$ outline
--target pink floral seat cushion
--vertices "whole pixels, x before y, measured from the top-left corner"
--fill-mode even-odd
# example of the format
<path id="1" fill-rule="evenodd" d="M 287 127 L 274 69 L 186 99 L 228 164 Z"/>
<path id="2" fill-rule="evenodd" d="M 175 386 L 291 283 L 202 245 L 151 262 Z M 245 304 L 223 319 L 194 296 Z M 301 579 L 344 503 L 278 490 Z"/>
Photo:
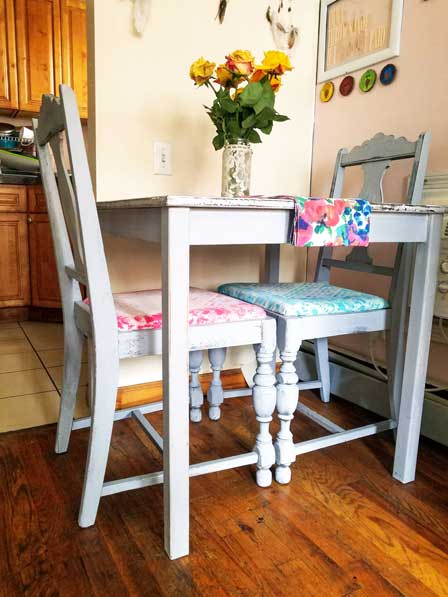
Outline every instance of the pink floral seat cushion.
<path id="1" fill-rule="evenodd" d="M 249 320 L 265 319 L 266 314 L 261 307 L 211 291 L 191 287 L 189 298 L 189 325 L 197 326 Z M 114 294 L 114 300 L 117 317 L 118 330 L 125 331 L 152 329 L 160 329 L 162 325 L 161 289 L 155 289 L 135 292 Z"/>

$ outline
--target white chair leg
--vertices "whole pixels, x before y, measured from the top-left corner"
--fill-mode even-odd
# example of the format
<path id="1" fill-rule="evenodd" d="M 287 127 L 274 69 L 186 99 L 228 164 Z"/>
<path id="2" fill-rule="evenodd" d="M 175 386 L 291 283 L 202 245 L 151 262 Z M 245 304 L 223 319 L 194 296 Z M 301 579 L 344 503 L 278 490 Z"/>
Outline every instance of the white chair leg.
<path id="1" fill-rule="evenodd" d="M 202 418 L 202 413 L 201 409 L 203 405 L 204 399 L 203 392 L 199 380 L 199 372 L 203 358 L 203 351 L 199 350 L 189 352 L 189 358 L 190 382 L 189 386 L 190 408 L 190 420 L 193 422 L 200 422 Z"/>
<path id="2" fill-rule="evenodd" d="M 296 459 L 292 434 L 290 430 L 290 424 L 298 404 L 298 378 L 295 367 L 295 362 L 301 342 L 299 338 L 294 334 L 289 333 L 287 323 L 284 319 L 279 321 L 278 343 L 280 354 L 281 365 L 277 380 L 277 411 L 280 422 L 280 429 L 274 444 L 276 453 L 276 464 L 275 475 L 276 481 L 282 484 L 288 484 L 291 479 L 291 471 L 290 466 Z"/>
<path id="3" fill-rule="evenodd" d="M 221 379 L 221 373 L 225 359 L 227 350 L 226 348 L 215 348 L 213 349 L 209 349 L 208 354 L 213 374 L 211 383 L 207 393 L 207 400 L 209 403 L 209 418 L 212 420 L 219 420 L 221 416 L 221 409 L 220 407 L 224 400 L 224 392 Z"/>
<path id="4" fill-rule="evenodd" d="M 118 384 L 118 359 L 116 354 L 108 349 L 106 340 L 103 340 L 100 347 L 95 350 L 89 350 L 89 362 L 91 374 L 90 382 L 92 417 L 92 424 L 90 432 L 88 452 L 84 480 L 84 485 L 78 522 L 81 527 L 91 527 L 95 522 L 102 490 L 110 446 L 114 417 Z"/>
<path id="5" fill-rule="evenodd" d="M 59 454 L 64 453 L 68 450 L 68 446 L 72 428 L 80 374 L 83 345 L 83 336 L 74 323 L 74 321 L 69 322 L 65 316 L 64 321 L 64 364 L 62 390 L 56 436 L 55 448 L 55 452 Z"/>
<path id="6" fill-rule="evenodd" d="M 320 390 L 321 400 L 326 403 L 330 402 L 330 373 L 328 349 L 328 338 L 319 338 L 314 341 L 315 353 L 316 367 L 318 379 L 321 382 L 322 386 Z"/>
<path id="7" fill-rule="evenodd" d="M 272 481 L 272 475 L 271 468 L 275 462 L 275 451 L 269 429 L 276 403 L 275 376 L 272 370 L 272 361 L 275 348 L 275 323 L 271 320 L 264 326 L 262 344 L 254 346 L 257 359 L 257 369 L 254 377 L 253 396 L 253 402 L 256 418 L 259 424 L 259 431 L 254 449 L 258 455 L 256 478 L 259 487 L 268 487 Z"/>

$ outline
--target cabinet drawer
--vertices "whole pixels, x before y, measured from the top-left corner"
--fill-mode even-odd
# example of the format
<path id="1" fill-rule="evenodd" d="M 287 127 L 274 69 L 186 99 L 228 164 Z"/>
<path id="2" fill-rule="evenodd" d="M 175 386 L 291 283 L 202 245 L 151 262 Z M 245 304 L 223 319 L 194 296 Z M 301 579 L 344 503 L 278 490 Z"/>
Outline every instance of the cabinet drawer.
<path id="1" fill-rule="evenodd" d="M 38 185 L 28 187 L 27 191 L 28 197 L 28 211 L 31 213 L 46 213 L 47 211 L 46 200 L 44 192 L 43 187 Z"/>
<path id="2" fill-rule="evenodd" d="M 24 186 L 8 185 L 0 185 L 0 212 L 26 212 L 27 208 L 26 189 Z"/>

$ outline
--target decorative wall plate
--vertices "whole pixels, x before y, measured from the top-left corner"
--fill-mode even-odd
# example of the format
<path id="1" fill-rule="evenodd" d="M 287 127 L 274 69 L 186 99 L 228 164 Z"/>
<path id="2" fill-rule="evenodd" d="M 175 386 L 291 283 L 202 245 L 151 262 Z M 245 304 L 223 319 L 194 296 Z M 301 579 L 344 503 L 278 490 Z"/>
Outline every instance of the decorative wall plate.
<path id="1" fill-rule="evenodd" d="M 369 69 L 364 72 L 361 78 L 359 85 L 361 91 L 365 92 L 369 92 L 374 86 L 376 82 L 377 76 L 375 69 Z"/>
<path id="2" fill-rule="evenodd" d="M 384 85 L 390 85 L 394 80 L 397 72 L 397 68 L 394 64 L 390 63 L 383 67 L 380 74 L 380 82 Z"/>
<path id="3" fill-rule="evenodd" d="M 332 98 L 334 94 L 334 86 L 333 82 L 329 81 L 331 82 L 327 82 L 321 87 L 320 94 L 320 100 L 325 103 L 329 102 Z"/>
<path id="4" fill-rule="evenodd" d="M 347 96 L 352 92 L 354 87 L 355 81 L 354 77 L 350 75 L 344 77 L 341 82 L 339 87 L 339 91 L 342 96 Z"/>

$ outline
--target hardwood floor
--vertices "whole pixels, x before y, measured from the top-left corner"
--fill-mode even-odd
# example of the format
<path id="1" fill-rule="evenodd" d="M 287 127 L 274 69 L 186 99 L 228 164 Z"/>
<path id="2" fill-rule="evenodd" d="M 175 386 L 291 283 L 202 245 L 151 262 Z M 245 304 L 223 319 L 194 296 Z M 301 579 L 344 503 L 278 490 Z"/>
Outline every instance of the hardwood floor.
<path id="1" fill-rule="evenodd" d="M 404 486 L 390 477 L 393 444 L 391 433 L 300 456 L 293 468 L 293 480 L 289 486 L 256 487 L 250 466 L 191 479 L 191 556 L 171 563 L 164 554 L 162 532 L 162 490 L 160 486 L 103 498 L 95 528 L 81 530 L 76 522 L 87 441 L 87 431 L 73 432 L 69 454 L 61 456 L 53 454 L 54 426 L 0 435 L 0 595 L 7 597 L 18 595 L 55 595 L 84 597 L 90 595 L 231 595 L 376 596 L 402 595 L 411 596 L 448 595 L 448 450 L 425 439 L 421 444 L 417 482 Z M 249 399 L 233 399 L 224 403 L 222 421 L 191 425 L 191 461 L 200 461 L 250 449 L 255 428 Z M 127 476 L 160 469 L 161 457 L 133 420 L 115 424 L 107 477 Z M 301 400 L 331 414 L 334 421 L 348 427 L 375 420 L 375 416 L 335 398 L 327 407 L 308 392 Z M 297 416 L 292 428 L 297 441 L 326 433 L 302 416 Z M 160 431 L 161 415 L 150 416 Z"/>

